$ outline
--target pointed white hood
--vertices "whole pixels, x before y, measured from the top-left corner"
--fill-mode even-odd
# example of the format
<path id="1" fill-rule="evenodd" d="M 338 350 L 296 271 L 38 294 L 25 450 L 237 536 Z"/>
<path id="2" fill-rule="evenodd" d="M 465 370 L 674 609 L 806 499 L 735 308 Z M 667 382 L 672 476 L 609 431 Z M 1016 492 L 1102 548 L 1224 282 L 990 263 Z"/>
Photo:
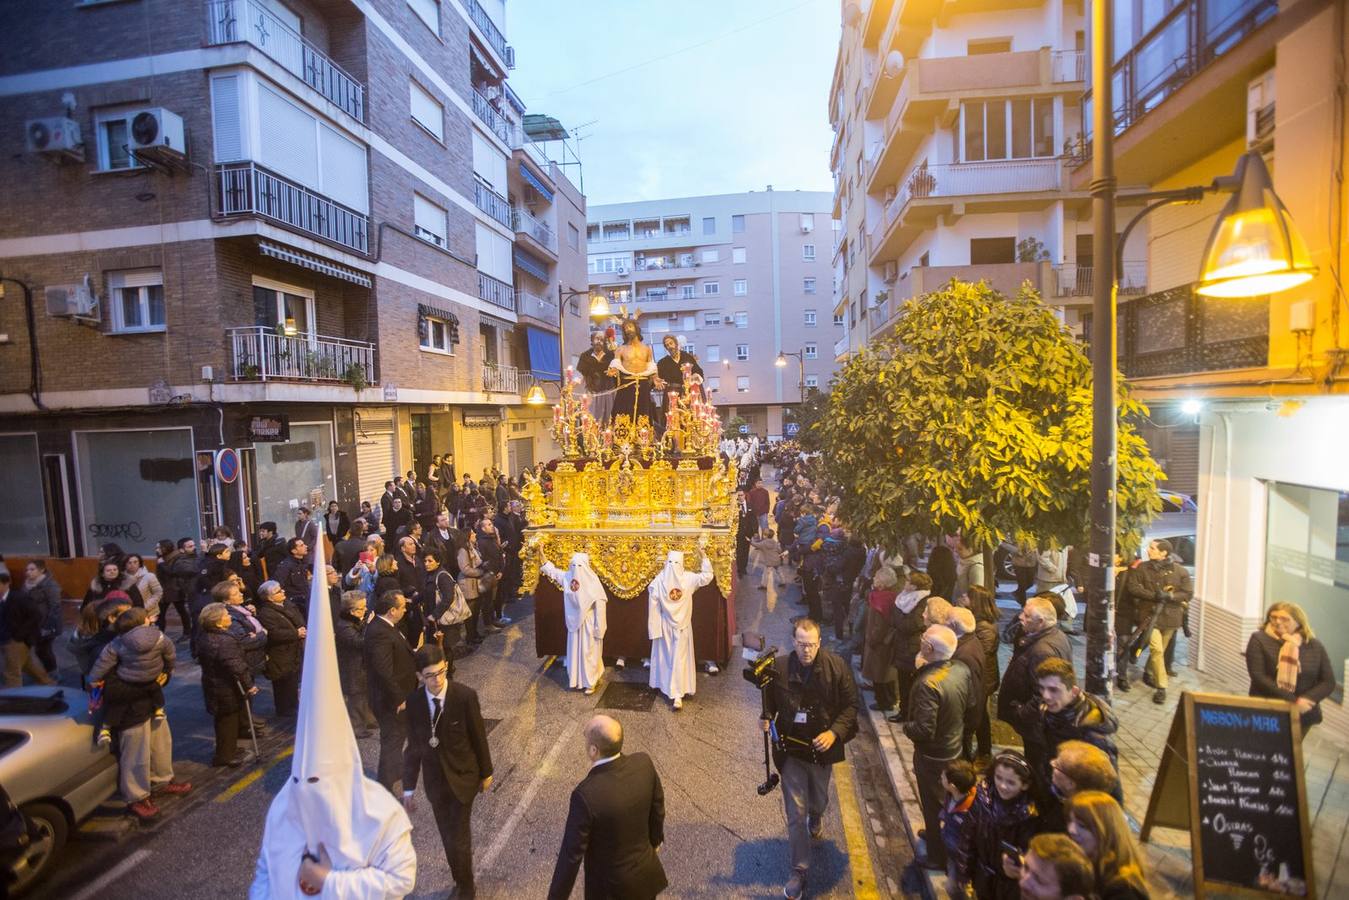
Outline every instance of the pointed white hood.
<path id="1" fill-rule="evenodd" d="M 599 636 L 603 636 L 605 617 L 603 608 L 607 598 L 604 586 L 590 564 L 589 555 L 583 552 L 573 553 L 563 586 L 564 610 L 567 630 L 575 632 L 580 628 L 588 615 L 596 614 Z"/>
<path id="2" fill-rule="evenodd" d="M 402 805 L 381 785 L 366 776 L 341 692 L 325 572 L 322 540 L 316 542 L 298 719 L 291 774 L 274 799 L 268 813 L 261 853 L 266 856 L 272 898 L 303 899 L 296 875 L 304 851 L 316 854 L 321 842 L 330 856 L 334 872 L 372 865 L 376 853 L 412 827 Z"/>

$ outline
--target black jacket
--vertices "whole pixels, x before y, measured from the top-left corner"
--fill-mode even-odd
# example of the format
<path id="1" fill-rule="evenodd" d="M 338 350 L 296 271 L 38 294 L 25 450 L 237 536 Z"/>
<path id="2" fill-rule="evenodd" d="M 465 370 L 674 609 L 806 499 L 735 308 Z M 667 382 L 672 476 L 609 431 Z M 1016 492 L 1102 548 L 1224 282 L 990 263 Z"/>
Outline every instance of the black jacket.
<path id="1" fill-rule="evenodd" d="M 695 356 L 687 352 L 682 352 L 678 362 L 668 355 L 661 358 L 657 363 L 657 376 L 667 383 L 667 397 L 672 393 L 683 395 L 685 391 L 683 366 L 690 366 L 691 374 L 702 378 L 704 373 Z"/>
<path id="2" fill-rule="evenodd" d="M 1135 605 L 1135 613 L 1138 622 L 1147 622 L 1160 602 L 1162 606 L 1154 626 L 1159 629 L 1178 628 L 1182 626 L 1188 604 L 1193 595 L 1192 583 L 1188 571 L 1172 558 L 1159 560 L 1146 560 L 1130 571 L 1126 584 L 1126 588 Z"/>
<path id="3" fill-rule="evenodd" d="M 287 599 L 293 602 L 302 610 L 307 608 L 310 590 L 310 565 L 293 556 L 288 556 L 279 563 L 271 577 L 281 585 Z"/>
<path id="4" fill-rule="evenodd" d="M 1036 634 L 1019 636 L 1015 642 L 1012 656 L 1003 675 L 998 697 L 997 716 L 1015 727 L 1021 727 L 1019 711 L 1021 705 L 1035 700 L 1038 693 L 1034 675 L 1035 668 L 1045 660 L 1052 658 L 1072 659 L 1071 648 L 1066 637 L 1056 624 L 1052 624 Z"/>
<path id="5" fill-rule="evenodd" d="M 892 645 L 893 663 L 898 670 L 912 672 L 915 668 L 915 658 L 921 646 L 922 635 L 927 626 L 924 619 L 928 598 L 935 595 L 930 593 L 927 597 L 920 599 L 907 614 L 897 606 L 892 606 L 890 613 L 891 624 L 895 631 L 896 637 Z"/>
<path id="6" fill-rule="evenodd" d="M 964 664 L 969 670 L 972 676 L 970 696 L 970 703 L 976 714 L 987 698 L 986 686 L 987 678 L 985 670 L 986 660 L 983 646 L 976 632 L 959 636 L 952 660 Z M 975 725 L 978 721 L 979 715 L 975 714 Z"/>
<path id="7" fill-rule="evenodd" d="M 1117 751 L 1113 736 L 1118 731 L 1118 718 L 1104 699 L 1083 692 L 1076 701 L 1057 713 L 1048 711 L 1042 701 L 1023 704 L 1022 709 L 1024 732 L 1045 748 L 1038 777 L 1044 785 L 1050 784 L 1052 773 L 1050 762 L 1060 744 L 1069 740 L 1083 741 L 1097 747 L 1106 753 L 1118 772 Z"/>
<path id="8" fill-rule="evenodd" d="M 998 796 L 991 772 L 979 781 L 976 794 L 962 833 L 967 870 L 965 874 L 973 884 L 976 898 L 1002 900 L 1018 900 L 1020 893 L 1017 881 L 1006 877 L 1002 869 L 1003 843 L 1010 844 L 1024 853 L 1030 839 L 1039 831 L 1039 817 L 1028 790 L 1011 801 L 1004 801 Z"/>
<path id="9" fill-rule="evenodd" d="M 952 660 L 928 663 L 918 670 L 908 701 L 909 720 L 903 724 L 904 733 L 915 744 L 915 751 L 931 759 L 954 759 L 960 755 L 965 728 L 975 707 L 970 701 L 974 680 L 969 668 Z"/>
<path id="10" fill-rule="evenodd" d="M 776 659 L 774 663 L 776 677 L 764 697 L 765 711 L 776 724 L 779 734 L 808 742 L 826 729 L 834 732 L 836 740 L 830 749 L 816 758 L 820 764 L 829 765 L 843 761 L 845 744 L 857 735 L 858 727 L 858 691 L 851 669 L 841 657 L 821 646 L 811 667 L 801 666 L 794 651 Z M 806 711 L 808 721 L 802 725 L 795 722 L 797 711 Z"/>
<path id="11" fill-rule="evenodd" d="M 300 671 L 304 653 L 304 641 L 297 630 L 305 625 L 305 620 L 298 609 L 289 599 L 280 604 L 264 601 L 259 603 L 257 617 L 267 631 L 266 651 L 267 657 L 264 672 L 269 679 L 274 680 L 292 675 Z"/>
<path id="12" fill-rule="evenodd" d="M 367 694 L 368 690 L 364 658 L 364 637 L 366 624 L 345 613 L 334 618 L 334 634 L 341 687 L 344 695 L 362 696 Z"/>
<path id="13" fill-rule="evenodd" d="M 1306 640 L 1299 650 L 1300 671 L 1293 692 L 1282 691 L 1277 684 L 1278 657 L 1282 647 L 1282 641 L 1269 635 L 1262 629 L 1252 634 L 1246 649 L 1247 666 L 1251 681 L 1249 692 L 1251 696 L 1280 699 L 1292 702 L 1304 696 L 1318 704 L 1300 717 L 1303 730 L 1320 723 L 1323 717 L 1320 703 L 1334 692 L 1336 685 L 1335 674 L 1324 645 L 1317 639 Z"/>
<path id="14" fill-rule="evenodd" d="M 566 900 L 571 894 L 577 873 L 584 859 L 585 866 L 584 895 L 587 900 L 640 900 L 657 896 L 669 884 L 656 849 L 664 840 L 664 798 L 660 779 L 647 753 L 636 753 L 593 767 L 572 793 L 564 836 L 548 894 L 549 900 Z"/>
<path id="15" fill-rule="evenodd" d="M 335 569 L 344 576 L 357 561 L 360 553 L 364 551 L 367 544 L 367 538 L 363 536 L 359 538 L 352 537 L 340 541 L 335 544 L 331 561 Z"/>
<path id="16" fill-rule="evenodd" d="M 588 349 L 577 356 L 576 371 L 584 378 L 587 391 L 593 394 L 602 391 L 613 390 L 616 385 L 616 379 L 606 374 L 608 369 L 613 364 L 614 354 L 606 349 L 598 360 L 594 357 L 592 350 Z"/>
<path id="17" fill-rule="evenodd" d="M 400 630 L 376 615 L 365 628 L 363 650 L 372 711 L 393 712 L 417 685 L 415 660 L 412 649 Z"/>
<path id="18" fill-rule="evenodd" d="M 278 567 L 287 556 L 286 547 L 286 542 L 277 535 L 268 540 L 256 539 L 254 548 L 255 558 L 260 558 L 265 565 L 265 571 L 268 579 L 276 579 Z"/>
<path id="19" fill-rule="evenodd" d="M 155 682 L 141 683 L 125 682 L 113 671 L 104 678 L 104 707 L 103 724 L 112 729 L 126 729 L 135 727 L 149 720 L 162 702 L 162 688 Z"/>
<path id="20" fill-rule="evenodd" d="M 426 691 L 420 686 L 406 695 L 405 719 L 408 735 L 404 756 L 403 783 L 405 792 L 413 790 L 423 767 L 427 773 L 427 794 L 432 803 L 438 802 L 437 793 L 448 789 L 461 803 L 469 804 L 479 791 L 481 781 L 493 774 L 491 754 L 476 692 L 464 685 L 449 681 L 443 708 L 434 732 L 439 744 L 435 749 L 429 746 L 432 730 L 431 710 Z"/>
<path id="21" fill-rule="evenodd" d="M 3 616 L 3 633 L 8 640 L 21 642 L 33 647 L 40 640 L 43 621 L 43 613 L 28 592 L 21 587 L 11 584 L 9 592 L 0 611 Z"/>
<path id="22" fill-rule="evenodd" d="M 346 512 L 339 510 L 337 527 L 335 531 L 332 527 L 326 511 L 320 514 L 321 519 L 324 531 L 332 542 L 335 544 L 344 539 L 350 528 L 350 521 Z"/>
<path id="23" fill-rule="evenodd" d="M 424 548 L 435 551 L 442 568 L 450 570 L 452 575 L 457 574 L 457 553 L 456 548 L 459 532 L 451 526 L 446 537 L 441 536 L 438 529 L 434 527 L 426 531 L 423 544 Z"/>
<path id="24" fill-rule="evenodd" d="M 207 711 L 216 716 L 237 712 L 243 708 L 243 698 L 239 685 L 246 691 L 253 686 L 252 670 L 246 662 L 238 641 L 226 631 L 202 628 L 197 639 L 198 660 L 201 670 L 201 683 Z"/>

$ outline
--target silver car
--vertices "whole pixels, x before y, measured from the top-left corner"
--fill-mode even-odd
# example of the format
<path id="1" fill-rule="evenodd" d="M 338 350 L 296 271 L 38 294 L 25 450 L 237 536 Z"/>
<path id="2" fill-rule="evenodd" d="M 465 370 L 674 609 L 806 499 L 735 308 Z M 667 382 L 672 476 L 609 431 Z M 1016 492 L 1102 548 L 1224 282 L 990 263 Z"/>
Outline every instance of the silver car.
<path id="1" fill-rule="evenodd" d="M 64 845 L 67 835 L 117 790 L 118 764 L 110 752 L 96 744 L 86 692 L 56 685 L 0 689 L 0 782 L 18 807 L 41 834 L 15 864 L 11 888 L 17 895 L 36 882 Z"/>

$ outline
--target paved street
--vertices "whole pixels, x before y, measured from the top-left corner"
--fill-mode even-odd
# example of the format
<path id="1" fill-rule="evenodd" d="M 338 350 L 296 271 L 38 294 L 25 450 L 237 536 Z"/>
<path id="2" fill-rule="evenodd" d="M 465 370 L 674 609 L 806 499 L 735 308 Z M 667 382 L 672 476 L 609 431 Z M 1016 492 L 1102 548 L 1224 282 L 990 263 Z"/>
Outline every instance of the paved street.
<path id="1" fill-rule="evenodd" d="M 647 694 L 644 711 L 609 711 L 626 726 L 626 750 L 650 753 L 663 779 L 667 805 L 666 842 L 661 854 L 671 885 L 668 896 L 735 898 L 778 896 L 788 871 L 781 791 L 761 799 L 754 790 L 764 779 L 756 693 L 740 676 L 737 660 L 731 669 L 716 677 L 699 674 L 698 693 L 678 715 Z M 460 664 L 456 677 L 478 690 L 489 725 L 497 782 L 474 806 L 475 861 L 481 897 L 541 897 L 545 893 L 565 821 L 569 791 L 587 770 L 580 728 L 591 713 L 606 706 L 605 687 L 618 682 L 645 685 L 639 660 L 624 671 L 608 670 L 606 684 L 592 697 L 564 690 L 564 671 L 535 658 L 529 601 L 516 605 L 521 619 Z M 210 723 L 202 710 L 195 666 L 180 643 L 181 672 L 168 695 L 180 776 L 199 785 L 187 800 L 166 802 L 164 819 L 151 828 L 72 841 L 53 878 L 35 896 L 69 900 L 105 896 L 224 898 L 241 896 L 249 884 L 268 802 L 289 772 L 287 736 L 279 733 L 264 738 L 264 767 L 219 771 L 203 768 L 211 747 Z M 866 730 L 850 747 L 851 763 L 838 767 L 824 840 L 816 848 L 810 896 L 837 898 L 898 896 L 901 870 L 911 856 L 907 843 L 884 829 L 898 826 L 898 812 L 877 754 L 874 734 Z M 442 897 L 452 884 L 425 796 L 419 792 L 413 837 L 419 860 L 415 897 Z M 751 582 L 737 603 L 742 628 L 763 630 L 780 644 L 787 633 L 787 618 L 799 612 L 794 588 L 770 601 Z M 373 771 L 378 740 L 361 742 L 368 773 Z M 266 689 L 257 707 L 265 717 L 272 711 Z"/>

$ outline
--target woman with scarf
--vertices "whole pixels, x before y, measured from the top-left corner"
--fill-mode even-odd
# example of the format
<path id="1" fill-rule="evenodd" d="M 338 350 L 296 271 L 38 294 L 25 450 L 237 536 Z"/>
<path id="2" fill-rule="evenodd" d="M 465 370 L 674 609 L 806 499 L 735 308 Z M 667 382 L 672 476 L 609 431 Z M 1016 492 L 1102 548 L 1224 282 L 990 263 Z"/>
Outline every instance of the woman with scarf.
<path id="1" fill-rule="evenodd" d="M 890 615 L 897 595 L 898 577 L 894 569 L 887 565 L 879 568 L 872 580 L 872 589 L 868 592 L 862 658 L 862 676 L 874 686 L 875 700 L 871 709 L 887 713 L 893 712 L 898 701 L 896 672 L 892 659 L 892 647 L 896 633 L 890 622 Z"/>
<path id="2" fill-rule="evenodd" d="M 897 636 L 893 644 L 893 664 L 897 674 L 898 706 L 900 711 L 889 719 L 895 722 L 905 722 L 909 717 L 909 695 L 917 671 L 915 659 L 920 649 L 923 633 L 927 626 L 924 618 L 929 597 L 932 593 L 932 580 L 926 573 L 914 572 L 909 575 L 903 590 L 897 596 L 890 611 L 891 624 Z"/>
<path id="3" fill-rule="evenodd" d="M 91 604 L 96 604 L 106 599 L 110 592 L 117 591 L 124 592 L 130 599 L 133 606 L 143 607 L 144 603 L 134 579 L 126 576 L 121 567 L 121 563 L 107 558 L 100 566 L 99 573 L 92 579 L 81 604 L 81 609 Z"/>
<path id="4" fill-rule="evenodd" d="M 1322 721 L 1321 701 L 1332 694 L 1337 685 L 1325 646 L 1316 638 L 1301 607 L 1290 602 L 1276 602 L 1269 607 L 1263 627 L 1250 637 L 1246 650 L 1247 669 L 1251 679 L 1249 695 L 1279 699 L 1295 704 L 1301 719 L 1302 733 Z"/>

